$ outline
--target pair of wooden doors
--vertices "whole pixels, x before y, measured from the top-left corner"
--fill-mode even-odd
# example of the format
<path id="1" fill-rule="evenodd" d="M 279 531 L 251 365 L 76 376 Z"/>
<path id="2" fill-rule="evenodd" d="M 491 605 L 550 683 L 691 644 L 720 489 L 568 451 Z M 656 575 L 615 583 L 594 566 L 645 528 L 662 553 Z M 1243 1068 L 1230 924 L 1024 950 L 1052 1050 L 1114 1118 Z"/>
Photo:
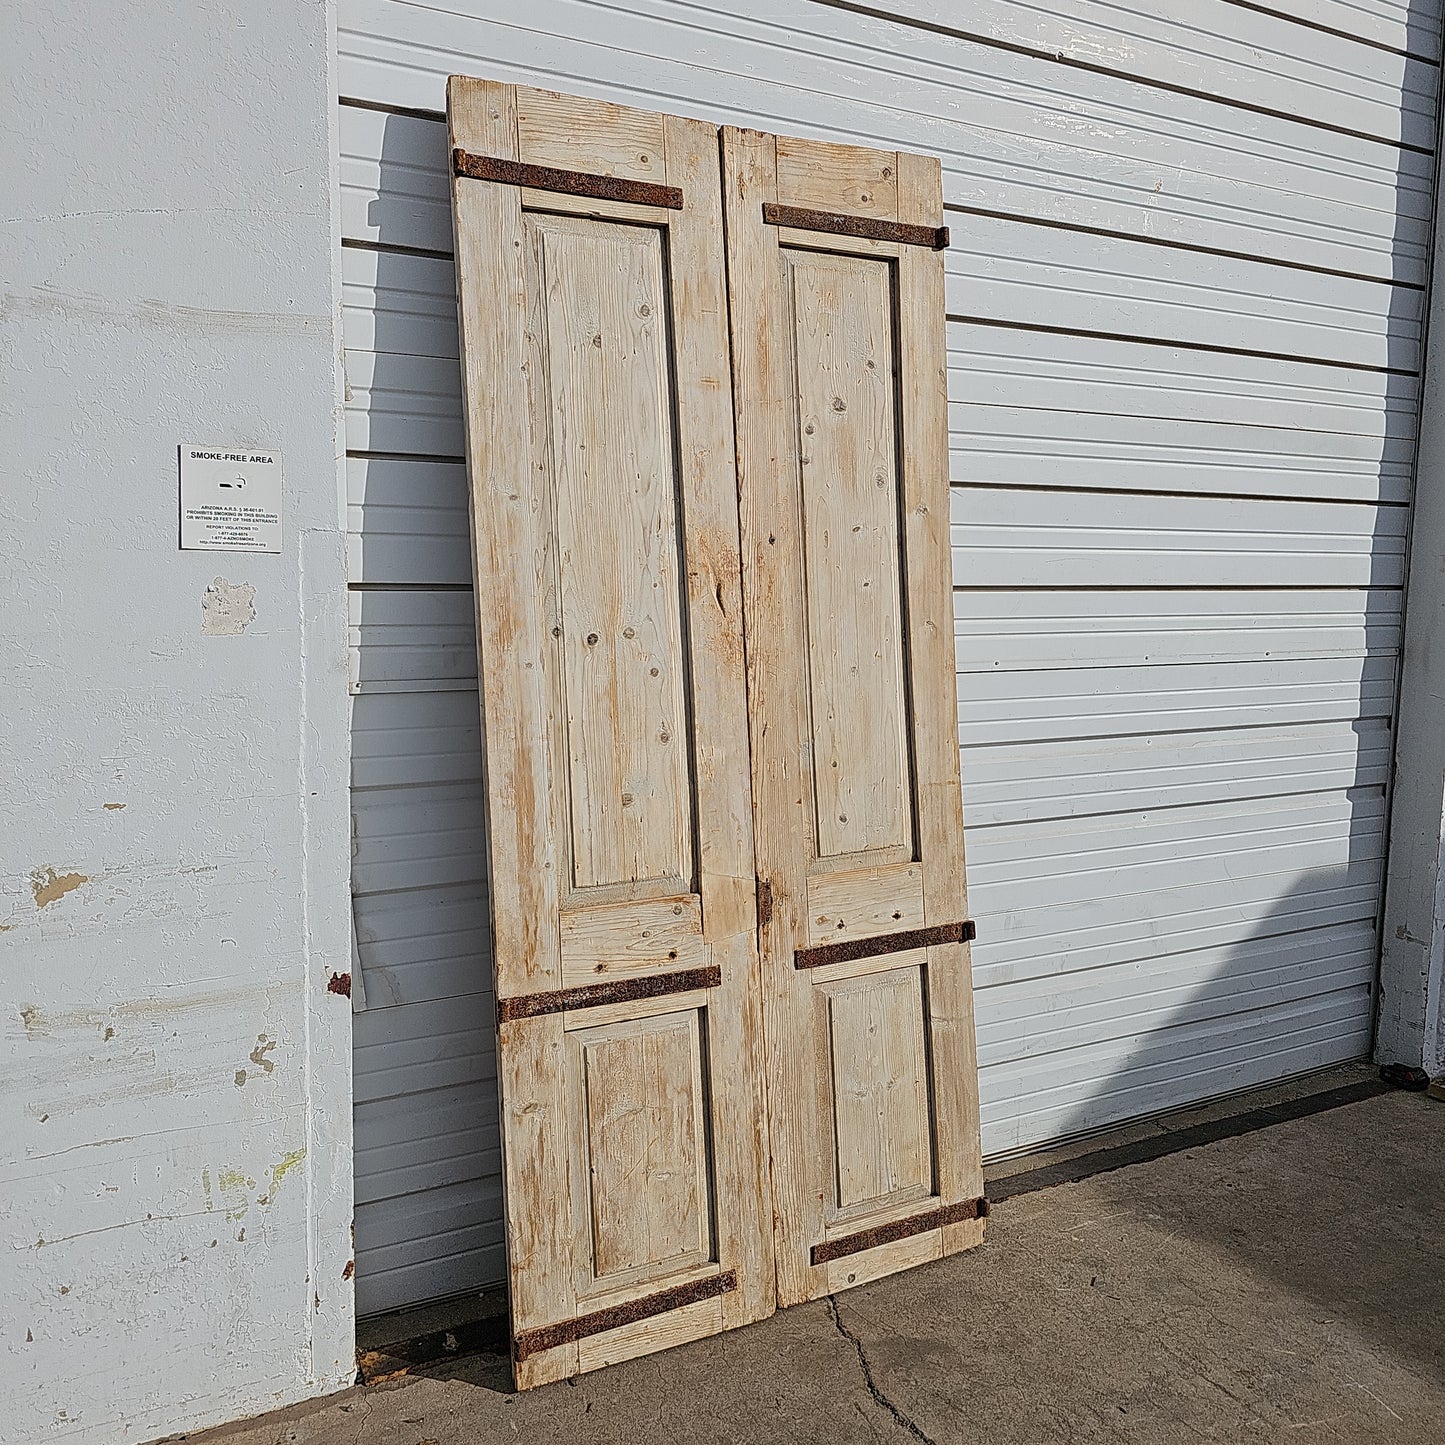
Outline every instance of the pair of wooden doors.
<path id="1" fill-rule="evenodd" d="M 782 138 L 457 76 L 448 93 L 482 686 L 514 1369 L 522 1388 L 750 1322 L 773 1310 L 978 1243 L 983 1212 L 955 714 L 939 166 L 932 159 Z"/>

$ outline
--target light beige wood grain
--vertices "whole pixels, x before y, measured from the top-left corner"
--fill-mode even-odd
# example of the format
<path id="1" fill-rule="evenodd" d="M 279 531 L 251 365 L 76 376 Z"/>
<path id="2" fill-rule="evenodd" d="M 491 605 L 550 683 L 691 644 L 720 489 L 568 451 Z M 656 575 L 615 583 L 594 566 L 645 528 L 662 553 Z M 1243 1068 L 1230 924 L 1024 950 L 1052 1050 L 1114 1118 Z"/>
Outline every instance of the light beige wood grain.
<path id="1" fill-rule="evenodd" d="M 899 968 L 819 986 L 826 1003 L 835 1127 L 835 1210 L 851 1212 L 892 1204 L 901 1196 L 924 1197 L 930 1192 L 934 1175 L 921 976 L 917 968 Z"/>
<path id="2" fill-rule="evenodd" d="M 545 646 L 544 583 L 546 545 L 531 484 L 532 453 L 527 398 L 527 360 L 517 316 L 525 307 L 521 212 L 513 190 L 453 180 L 460 322 L 466 340 L 463 381 L 467 426 L 479 662 L 485 719 L 493 895 L 510 901 L 493 919 L 498 994 L 509 995 L 557 985 L 561 976 L 556 924 L 559 873 L 551 819 L 549 738 L 552 700 L 541 668 L 532 664 Z M 454 78 L 449 87 L 453 144 L 513 154 L 515 121 L 508 87 Z"/>
<path id="3" fill-rule="evenodd" d="M 945 310 L 943 253 L 905 247 L 898 273 L 900 334 L 908 339 L 903 389 L 904 510 L 910 575 L 909 616 L 916 722 L 914 745 L 918 782 L 918 825 L 927 923 L 952 923 L 968 916 L 957 716 L 948 471 L 946 346 L 941 319 Z M 966 944 L 942 946 L 929 951 L 928 980 L 940 1194 L 946 1203 L 983 1195 L 976 1051 L 969 951 Z M 902 154 L 900 161 L 901 210 L 932 225 L 942 216 L 941 172 L 937 159 Z M 944 1236 L 948 1248 L 966 1247 L 972 1233 L 953 1229 Z"/>
<path id="4" fill-rule="evenodd" d="M 503 1024 L 498 1031 L 497 1059 L 502 1129 L 510 1313 L 513 1334 L 572 1317 L 577 1311 L 573 1251 L 575 1233 L 571 1201 L 571 1161 L 575 1156 L 573 1109 L 567 1093 L 566 1042 L 560 1017 L 552 1016 Z M 555 1372 L 544 1378 L 560 1378 L 576 1372 L 576 1347 L 574 1343 L 547 1353 Z"/>
<path id="5" fill-rule="evenodd" d="M 450 146 L 512 160 L 519 159 L 517 143 L 517 95 L 515 87 L 487 79 L 455 75 L 448 78 L 447 93 L 448 134 Z"/>
<path id="6" fill-rule="evenodd" d="M 821 859 L 815 856 L 809 864 L 809 877 L 825 874 L 884 867 L 888 865 L 907 865 L 915 860 L 917 850 L 914 841 L 903 844 L 875 847 L 852 853 L 841 853 Z"/>
<path id="7" fill-rule="evenodd" d="M 515 190 L 453 181 L 459 312 L 465 344 L 463 391 L 466 408 L 479 661 L 485 731 L 492 896 L 508 900 L 493 919 L 495 985 L 499 996 L 534 991 L 560 984 L 557 848 L 552 823 L 549 690 L 539 662 L 546 643 L 542 603 L 545 552 L 533 491 L 525 348 L 519 320 L 525 310 L 522 216 Z M 565 1317 L 574 1309 L 567 1165 L 570 1142 L 560 1019 L 536 1019 L 500 1027 L 498 1042 L 505 1188 L 510 1305 L 514 1330 Z M 451 144 L 505 157 L 515 156 L 515 99 L 507 87 L 453 78 L 448 87 Z M 556 1350 L 551 1363 L 563 1375 L 576 1369 L 576 1346 Z"/>
<path id="8" fill-rule="evenodd" d="M 778 1300 L 785 1305 L 812 1297 L 810 1267 L 799 1245 L 820 1220 L 829 1160 L 820 1144 L 831 1132 L 831 1114 L 820 1075 L 817 1028 L 810 991 L 792 978 L 792 950 L 806 934 L 807 869 L 812 857 L 812 782 L 805 754 L 807 693 L 799 662 L 806 650 L 802 605 L 802 535 L 797 489 L 791 342 L 782 299 L 780 259 L 774 230 L 761 224 L 761 205 L 777 198 L 775 136 L 731 127 L 722 130 L 744 584 L 757 872 L 771 889 L 771 919 L 758 930 L 762 959 Z"/>
<path id="9" fill-rule="evenodd" d="M 789 1304 L 933 1257 L 965 1236 L 936 1230 L 815 1267 L 809 1251 L 826 1236 L 830 1212 L 854 1230 L 956 1197 L 950 1192 L 977 1173 L 976 1070 L 958 1020 L 972 1017 L 967 972 L 933 951 L 799 971 L 792 966 L 795 949 L 837 933 L 843 907 L 871 931 L 945 920 L 930 887 L 949 876 L 958 899 L 963 865 L 949 621 L 946 437 L 939 371 L 944 335 L 941 257 L 914 247 L 859 245 L 812 232 L 783 258 L 780 233 L 760 219 L 764 201 L 940 224 L 941 198 L 924 193 L 937 163 L 725 129 L 723 143 L 748 644 L 757 872 L 772 888 L 773 918 L 761 931 L 779 1300 Z M 829 780 L 854 761 L 863 805 Z M 886 986 L 906 957 L 910 988 Z M 942 741 L 953 733 L 951 769 Z"/>
<path id="10" fill-rule="evenodd" d="M 699 1013 L 693 1010 L 568 1034 L 572 1105 L 583 1125 L 583 1148 L 573 1160 L 573 1208 L 578 1295 L 592 1309 L 598 1307 L 590 1297 L 600 1289 L 649 1284 L 705 1262 L 712 1255 L 711 1210 Z"/>
<path id="11" fill-rule="evenodd" d="M 566 1010 L 559 1015 L 564 1020 L 564 1028 L 569 1032 L 677 1012 L 687 1009 L 708 1009 L 715 989 L 688 989 L 675 994 L 666 994 L 659 997 L 598 1006 Z"/>
<path id="12" fill-rule="evenodd" d="M 517 91 L 517 124 L 519 159 L 524 163 L 656 183 L 668 183 L 663 115 L 592 99 L 547 90 L 519 87 Z"/>
<path id="13" fill-rule="evenodd" d="M 923 865 L 928 922 L 943 923 L 967 916 L 954 650 L 947 435 L 947 362 L 944 329 L 944 265 L 942 253 L 904 247 L 898 274 L 899 325 L 902 336 L 902 476 L 909 590 L 909 642 L 915 702 L 915 750 L 918 770 L 920 859 Z M 920 198 L 914 208 L 925 214 L 941 215 L 941 181 L 937 160 L 907 155 L 900 158 L 907 192 L 934 198 L 931 212 Z"/>
<path id="14" fill-rule="evenodd" d="M 575 987 L 610 979 L 640 976 L 651 973 L 701 967 L 706 964 L 700 901 L 695 895 L 564 911 L 561 917 L 561 947 L 564 986 Z"/>
<path id="15" fill-rule="evenodd" d="M 939 1259 L 943 1254 L 943 1243 L 940 1230 L 934 1229 L 921 1234 L 829 1262 L 817 1268 L 821 1279 L 820 1293 L 835 1293 Z"/>
<path id="16" fill-rule="evenodd" d="M 986 1235 L 986 1219 L 980 1218 L 961 1221 L 955 1224 L 947 1225 L 942 1228 L 943 1251 L 946 1256 L 972 1249 L 983 1243 Z"/>
<path id="17" fill-rule="evenodd" d="M 823 232 L 793 227 L 777 227 L 778 242 L 781 247 L 798 250 L 817 250 L 830 255 L 854 255 L 867 258 L 897 259 L 901 248 L 899 243 Z"/>
<path id="18" fill-rule="evenodd" d="M 659 1316 L 586 1338 L 578 1344 L 579 1368 L 584 1371 L 596 1369 L 672 1348 L 719 1332 L 729 1326 L 725 1320 L 723 1307 L 728 1295 L 700 1301 Z"/>
<path id="19" fill-rule="evenodd" d="M 562 695 L 569 791 L 572 882 L 577 888 L 692 875 L 694 854 L 682 629 L 682 603 L 661 233 L 655 229 L 559 216 L 528 216 L 537 322 L 544 336 L 559 579 Z"/>
<path id="20" fill-rule="evenodd" d="M 884 1204 L 839 1213 L 825 1220 L 823 1239 L 830 1241 L 848 1237 L 862 1230 L 870 1230 L 904 1221 L 914 1222 L 917 1216 L 938 1208 L 940 1201 L 929 1187 L 918 1189 L 900 1190 L 895 1197 Z"/>
<path id="21" fill-rule="evenodd" d="M 924 923 L 922 867 L 914 862 L 834 872 L 813 872 L 807 882 L 808 916 L 808 943 L 814 945 L 917 928 Z"/>
<path id="22" fill-rule="evenodd" d="M 682 211 L 588 204 L 472 179 L 454 183 L 482 666 L 499 993 L 536 992 L 569 983 L 659 966 L 718 965 L 723 981 L 713 989 L 518 1022 L 498 1034 L 514 1331 L 561 1325 L 605 1300 L 627 1303 L 711 1269 L 736 1270 L 740 1287 L 722 1298 L 524 1359 L 515 1370 L 521 1388 L 767 1314 L 774 1307 L 760 991 L 756 948 L 742 608 L 717 135 L 713 127 L 555 95 L 457 79 L 448 90 L 454 144 L 490 155 L 680 186 Z"/>
<path id="23" fill-rule="evenodd" d="M 722 1321 L 731 1328 L 772 1312 L 776 1297 L 771 1256 L 771 1197 L 763 1058 L 763 1022 L 755 906 L 753 820 L 750 804 L 749 726 L 721 179 L 717 131 L 701 122 L 670 116 L 664 121 L 669 183 L 683 190 L 683 210 L 668 213 L 682 504 L 687 526 L 687 576 L 695 740 L 699 883 L 710 961 L 721 970 L 722 984 L 713 991 L 707 1012 L 719 1261 L 738 1273 L 738 1288 L 721 1298 Z"/>
<path id="24" fill-rule="evenodd" d="M 806 605 L 817 848 L 820 858 L 912 843 L 911 785 L 902 629 L 892 288 L 889 264 L 849 256 L 783 251 L 784 290 L 793 329 L 806 584 Z"/>
<path id="25" fill-rule="evenodd" d="M 524 187 L 520 189 L 523 209 L 531 214 L 556 214 L 596 220 L 629 222 L 649 226 L 657 225 L 658 212 L 656 207 L 595 197 Z"/>
<path id="26" fill-rule="evenodd" d="M 787 205 L 890 220 L 898 220 L 899 200 L 896 158 L 893 153 L 840 144 L 780 137 L 776 137 L 778 200 Z"/>

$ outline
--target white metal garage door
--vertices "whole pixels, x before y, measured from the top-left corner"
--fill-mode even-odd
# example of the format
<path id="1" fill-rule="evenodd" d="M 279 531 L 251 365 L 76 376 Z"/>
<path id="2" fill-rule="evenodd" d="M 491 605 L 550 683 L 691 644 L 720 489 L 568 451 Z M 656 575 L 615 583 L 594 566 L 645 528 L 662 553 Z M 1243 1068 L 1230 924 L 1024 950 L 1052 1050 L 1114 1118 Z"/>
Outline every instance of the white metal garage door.
<path id="1" fill-rule="evenodd" d="M 1361 1054 L 1368 1048 L 1431 184 L 1439 26 L 1402 0 L 1154 0 L 1137 8 L 1101 0 L 883 0 L 863 6 L 837 0 L 342 0 L 339 72 L 355 662 L 355 892 L 366 1009 L 355 1020 L 358 1298 L 364 1312 L 480 1285 L 503 1276 L 475 679 L 443 105 L 445 76 L 467 71 L 768 129 L 941 154 L 954 241 L 948 257 L 959 714 L 970 851 L 985 1148 L 991 1155 Z"/>

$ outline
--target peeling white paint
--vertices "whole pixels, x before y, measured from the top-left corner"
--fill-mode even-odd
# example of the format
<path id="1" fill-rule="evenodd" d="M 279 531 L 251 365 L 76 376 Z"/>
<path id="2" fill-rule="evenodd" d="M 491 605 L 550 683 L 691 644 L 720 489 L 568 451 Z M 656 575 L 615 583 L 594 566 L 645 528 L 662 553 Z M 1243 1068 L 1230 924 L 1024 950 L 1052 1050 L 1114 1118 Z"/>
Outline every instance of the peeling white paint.
<path id="1" fill-rule="evenodd" d="M 28 485 L 0 494 L 11 564 L 0 570 L 0 670 L 15 700 L 0 738 L 0 814 L 0 950 L 7 987 L 0 1008 L 0 1357 L 1 1438 L 31 1445 L 121 1445 L 204 1428 L 346 1386 L 354 1376 L 353 1286 L 341 1276 L 351 1255 L 350 1008 L 327 984 L 350 965 L 345 578 L 342 531 L 330 7 L 257 0 L 241 28 L 229 10 L 110 9 L 98 68 L 93 24 L 79 7 L 28 7 L 5 36 L 19 90 L 1 204 L 9 295 L 0 311 L 0 391 L 23 424 L 7 433 L 11 467 Z M 263 432 L 288 458 L 286 551 L 244 558 L 245 577 L 215 577 L 229 561 L 178 549 L 174 447 L 188 435 L 237 440 Z"/>
<path id="2" fill-rule="evenodd" d="M 206 589 L 202 598 L 202 634 L 210 636 L 240 636 L 256 617 L 254 602 L 256 588 L 248 583 L 233 584 L 218 576 Z"/>

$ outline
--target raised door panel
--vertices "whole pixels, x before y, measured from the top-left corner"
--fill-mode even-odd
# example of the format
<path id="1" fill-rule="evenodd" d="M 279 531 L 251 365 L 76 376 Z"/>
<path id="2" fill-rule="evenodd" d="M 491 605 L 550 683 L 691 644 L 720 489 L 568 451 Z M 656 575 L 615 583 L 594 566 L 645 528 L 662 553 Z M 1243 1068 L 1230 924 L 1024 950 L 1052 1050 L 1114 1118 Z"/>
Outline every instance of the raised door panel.
<path id="1" fill-rule="evenodd" d="M 704 124 L 457 76 L 448 91 L 488 804 L 506 1211 L 515 1376 L 521 1388 L 745 1322 L 770 1311 L 774 1301 L 754 900 L 740 576 L 716 131 Z"/>
<path id="2" fill-rule="evenodd" d="M 936 161 L 726 129 L 723 144 L 753 746 L 755 844 L 766 911 L 761 928 L 779 1299 L 790 1304 L 979 1242 L 983 1205 L 954 684 L 948 508 L 941 191 Z"/>
<path id="3" fill-rule="evenodd" d="M 834 1168 L 833 1187 L 825 1213 L 829 1220 L 863 1215 L 890 1205 L 920 1200 L 931 1194 L 935 1171 L 927 1074 L 927 1050 L 920 959 L 911 967 L 893 968 L 818 984 L 818 1002 L 826 1011 L 828 1095 L 832 1099 Z"/>
<path id="4" fill-rule="evenodd" d="M 817 852 L 823 858 L 913 847 L 912 786 L 905 680 L 896 426 L 892 275 L 887 260 L 785 248 L 781 253 L 783 295 L 793 353 L 793 387 L 797 396 L 806 628 L 806 669 L 810 684 L 812 761 Z"/>
<path id="5" fill-rule="evenodd" d="M 582 1123 L 582 1148 L 574 1162 L 579 1296 L 592 1297 L 628 1285 L 663 1279 L 685 1268 L 704 1266 L 712 1259 L 710 1152 L 703 1080 L 704 1049 L 702 1012 L 696 1009 L 574 1031 L 569 1034 L 569 1066 L 575 1108 Z"/>
<path id="6" fill-rule="evenodd" d="M 692 882 L 694 856 L 682 621 L 684 612 L 662 229 L 524 211 L 534 374 L 538 377 L 534 440 L 553 491 L 544 502 L 552 535 L 555 597 L 551 663 L 560 693 L 554 721 L 562 729 L 561 752 L 566 761 L 567 839 L 572 891 L 666 880 L 676 892 Z"/>

